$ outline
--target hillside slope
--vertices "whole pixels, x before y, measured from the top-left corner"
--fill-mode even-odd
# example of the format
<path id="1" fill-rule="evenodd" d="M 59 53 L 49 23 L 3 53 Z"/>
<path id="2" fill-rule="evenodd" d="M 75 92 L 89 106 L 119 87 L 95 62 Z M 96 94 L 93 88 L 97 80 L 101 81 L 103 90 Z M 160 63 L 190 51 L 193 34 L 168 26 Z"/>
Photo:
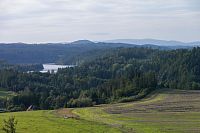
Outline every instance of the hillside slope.
<path id="1" fill-rule="evenodd" d="M 113 127 L 119 127 L 123 132 L 144 133 L 189 133 L 187 132 L 199 133 L 200 129 L 199 124 L 200 126 L 200 91 L 176 90 L 159 90 L 150 95 L 149 97 L 140 101 L 128 103 L 114 104 L 108 105 L 104 105 L 97 107 L 90 108 L 76 109 L 72 112 L 87 120 L 104 123 L 109 125 Z"/>
<path id="2" fill-rule="evenodd" d="M 148 44 L 152 44 L 160 46 L 198 46 L 200 43 L 200 42 L 196 41 L 197 42 L 185 42 L 170 40 L 166 40 L 150 39 L 118 39 L 114 40 L 108 40 L 104 42 L 115 43 L 121 43 L 134 44 L 141 45 Z"/>
<path id="3" fill-rule="evenodd" d="M 85 58 L 90 59 L 89 57 L 98 55 L 103 53 L 112 48 L 117 48 L 121 47 L 126 48 L 131 48 L 135 47 L 142 48 L 140 47 L 147 48 L 158 49 L 163 50 L 184 49 L 190 49 L 198 45 L 194 45 L 182 46 L 176 44 L 172 46 L 163 46 L 158 44 L 162 44 L 162 42 L 153 43 L 144 43 L 141 45 L 129 44 L 129 43 L 125 41 L 124 43 L 114 42 L 97 42 L 99 43 L 92 42 L 88 40 L 80 40 L 70 43 L 57 43 L 35 44 L 13 43 L 8 44 L 2 43 L 0 43 L 0 61 L 3 60 L 9 63 L 14 64 L 41 64 L 48 63 L 69 64 L 75 64 L 80 61 L 84 60 Z M 171 42 L 166 42 L 166 45 L 170 43 Z M 141 43 L 137 43 L 135 44 L 139 44 Z"/>
<path id="4" fill-rule="evenodd" d="M 17 127 L 17 133 L 104 133 L 102 132 L 111 133 L 120 133 L 120 131 L 107 125 L 95 122 L 91 122 L 83 119 L 65 119 L 54 114 L 54 111 L 47 111 L 44 110 L 40 111 L 21 112 L 9 113 L 0 113 L 0 133 L 4 133 L 5 132 L 1 130 L 1 126 L 3 122 L 3 119 L 7 119 L 10 116 L 15 116 L 18 122 Z"/>
<path id="5" fill-rule="evenodd" d="M 45 132 L 52 133 L 80 133 L 78 132 L 87 133 L 116 133 L 120 132 L 127 133 L 186 133 L 190 132 L 195 133 L 200 133 L 200 126 L 200 91 L 182 90 L 173 90 L 165 89 L 163 90 L 158 90 L 149 95 L 148 97 L 142 100 L 128 103 L 108 104 L 87 108 L 61 109 L 54 111 L 44 111 L 46 110 L 38 111 L 23 112 L 9 113 L 0 113 L 0 123 L 2 123 L 4 119 L 10 116 L 14 115 L 18 121 L 17 130 L 18 132 L 23 133 L 27 132 L 30 133 L 41 133 Z M 0 133 L 4 133 L 1 129 Z"/>

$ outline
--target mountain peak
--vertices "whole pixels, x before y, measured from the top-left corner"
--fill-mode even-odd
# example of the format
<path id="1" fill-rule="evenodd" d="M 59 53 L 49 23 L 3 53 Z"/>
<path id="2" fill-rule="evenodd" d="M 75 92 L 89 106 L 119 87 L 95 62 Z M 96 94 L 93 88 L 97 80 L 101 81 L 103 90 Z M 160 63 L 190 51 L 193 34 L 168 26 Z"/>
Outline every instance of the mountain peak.
<path id="1" fill-rule="evenodd" d="M 72 42 L 69 44 L 93 44 L 95 43 L 89 40 L 79 40 L 77 41 Z"/>

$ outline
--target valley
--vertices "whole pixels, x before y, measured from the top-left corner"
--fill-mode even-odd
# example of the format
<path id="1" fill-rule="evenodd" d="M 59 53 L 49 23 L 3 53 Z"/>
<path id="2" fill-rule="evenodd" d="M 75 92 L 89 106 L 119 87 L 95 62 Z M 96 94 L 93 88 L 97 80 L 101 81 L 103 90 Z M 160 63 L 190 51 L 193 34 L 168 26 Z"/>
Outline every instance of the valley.
<path id="1" fill-rule="evenodd" d="M 75 62 L 79 62 L 79 65 L 56 65 L 66 63 L 55 63 L 60 59 L 54 58 L 55 64 L 44 63 L 34 64 L 19 64 L 9 64 L 2 60 L 0 64 L 0 128 L 4 125 L 6 119 L 14 117 L 18 122 L 16 126 L 16 131 L 20 133 L 41 133 L 45 132 L 52 133 L 186 133 L 190 132 L 195 133 L 199 133 L 200 129 L 200 66 L 200 48 L 196 47 L 189 49 L 165 50 L 140 47 L 126 47 L 118 48 L 116 47 L 112 49 L 103 49 L 95 50 L 90 53 L 78 52 L 75 58 L 72 53 L 70 58 Z M 49 59 L 53 59 L 50 55 L 46 54 L 45 59 Z M 49 50 L 52 46 L 42 48 Z M 27 54 L 27 50 L 23 49 L 22 52 Z M 91 42 L 87 45 L 96 45 Z M 52 56 L 58 56 L 59 52 L 54 55 Z M 30 70 L 36 70 L 31 72 L 26 72 Z M 70 45 L 76 45 L 80 42 Z M 31 46 L 22 46 L 26 48 Z M 1 129 L 0 133 L 4 133 Z"/>
<path id="2" fill-rule="evenodd" d="M 0 133 L 200 133 L 200 0 L 111 0 L 0 0 Z"/>

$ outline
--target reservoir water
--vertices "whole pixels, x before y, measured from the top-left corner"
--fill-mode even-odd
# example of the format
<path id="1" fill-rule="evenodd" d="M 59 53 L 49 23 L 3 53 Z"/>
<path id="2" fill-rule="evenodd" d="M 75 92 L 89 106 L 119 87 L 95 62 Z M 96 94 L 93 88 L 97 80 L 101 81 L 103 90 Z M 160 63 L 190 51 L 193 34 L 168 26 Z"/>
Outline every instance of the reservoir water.
<path id="1" fill-rule="evenodd" d="M 43 68 L 45 68 L 41 71 L 39 72 L 43 73 L 50 72 L 50 73 L 54 72 L 55 74 L 57 72 L 59 68 L 65 68 L 69 67 L 73 67 L 76 65 L 59 65 L 52 63 L 48 63 L 50 64 L 43 64 Z"/>

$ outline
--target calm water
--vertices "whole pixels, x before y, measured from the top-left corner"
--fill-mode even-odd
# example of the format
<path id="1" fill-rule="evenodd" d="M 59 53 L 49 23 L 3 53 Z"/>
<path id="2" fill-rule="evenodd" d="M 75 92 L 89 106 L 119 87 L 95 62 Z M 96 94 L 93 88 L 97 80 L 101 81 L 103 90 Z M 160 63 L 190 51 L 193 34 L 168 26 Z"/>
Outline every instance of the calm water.
<path id="1" fill-rule="evenodd" d="M 56 73 L 60 67 L 61 68 L 74 67 L 74 65 L 57 65 L 52 63 L 50 64 L 43 64 L 43 68 L 45 68 L 41 71 L 39 72 L 45 73 L 49 71 L 50 72 L 55 72 Z"/>

